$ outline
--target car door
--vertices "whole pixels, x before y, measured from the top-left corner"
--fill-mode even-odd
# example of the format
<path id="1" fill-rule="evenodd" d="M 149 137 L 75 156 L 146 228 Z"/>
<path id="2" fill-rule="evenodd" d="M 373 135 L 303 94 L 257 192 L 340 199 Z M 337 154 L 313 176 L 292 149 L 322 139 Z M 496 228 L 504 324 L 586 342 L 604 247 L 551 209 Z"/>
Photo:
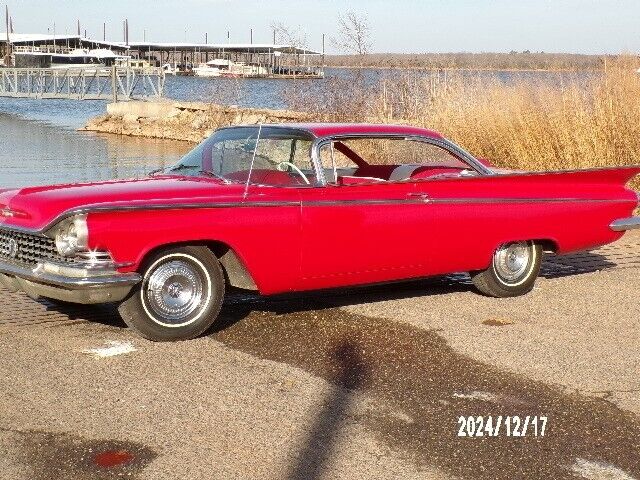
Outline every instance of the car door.
<path id="1" fill-rule="evenodd" d="M 396 184 L 340 186 L 328 186 L 321 190 L 301 192 L 302 202 L 302 248 L 301 271 L 303 283 L 309 288 L 320 288 L 333 286 L 375 282 L 412 277 L 426 271 L 425 258 L 420 252 L 421 237 L 428 234 L 428 214 L 421 196 L 414 196 L 416 186 L 412 183 Z"/>
<path id="2" fill-rule="evenodd" d="M 211 156 L 212 173 L 223 175 L 226 180 L 243 185 L 242 200 L 233 217 L 227 220 L 225 228 L 232 232 L 244 264 L 249 267 L 254 280 L 261 292 L 267 294 L 295 290 L 300 284 L 301 223 L 300 191 L 316 188 L 317 181 L 310 154 L 313 137 L 304 131 L 282 127 L 241 127 L 247 132 L 237 132 L 241 128 L 234 129 L 229 133 L 230 139 L 217 143 L 218 147 Z"/>
<path id="3" fill-rule="evenodd" d="M 263 293 L 268 293 L 294 290 L 298 287 L 300 280 L 301 243 L 301 221 L 300 192 L 307 188 L 284 188 L 275 186 L 249 185 L 243 203 L 244 207 L 238 212 L 237 223 L 247 233 L 242 235 L 251 247 L 246 249 L 251 258 L 246 259 L 247 264 L 252 265 L 256 283 L 262 286 Z M 248 224 L 240 219 L 249 219 Z"/>
<path id="4" fill-rule="evenodd" d="M 354 166 L 342 165 L 342 170 L 349 174 L 357 174 L 353 179 L 358 183 L 338 183 L 339 174 L 323 188 L 312 189 L 301 192 L 302 212 L 302 248 L 301 269 L 302 283 L 307 288 L 318 288 L 385 281 L 419 276 L 428 272 L 428 257 L 422 247 L 422 239 L 428 236 L 434 220 L 426 207 L 426 195 L 411 181 L 388 182 L 374 177 L 357 176 L 358 171 L 374 174 L 386 170 L 387 174 L 394 169 L 365 165 Z M 331 175 L 330 169 L 325 169 L 326 177 Z"/>

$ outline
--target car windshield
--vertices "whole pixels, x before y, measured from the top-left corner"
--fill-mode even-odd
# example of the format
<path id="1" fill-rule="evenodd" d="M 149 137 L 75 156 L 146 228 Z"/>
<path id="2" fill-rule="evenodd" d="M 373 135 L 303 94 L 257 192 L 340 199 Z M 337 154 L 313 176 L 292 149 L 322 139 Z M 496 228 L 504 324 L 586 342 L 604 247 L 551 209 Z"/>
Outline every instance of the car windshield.
<path id="1" fill-rule="evenodd" d="M 222 128 L 182 158 L 178 164 L 165 170 L 163 173 L 190 176 L 199 176 L 206 175 L 218 177 L 229 182 L 247 183 L 280 186 L 310 186 L 316 184 L 316 177 L 311 158 L 311 148 L 314 137 L 307 132 L 283 127 L 256 127 Z"/>

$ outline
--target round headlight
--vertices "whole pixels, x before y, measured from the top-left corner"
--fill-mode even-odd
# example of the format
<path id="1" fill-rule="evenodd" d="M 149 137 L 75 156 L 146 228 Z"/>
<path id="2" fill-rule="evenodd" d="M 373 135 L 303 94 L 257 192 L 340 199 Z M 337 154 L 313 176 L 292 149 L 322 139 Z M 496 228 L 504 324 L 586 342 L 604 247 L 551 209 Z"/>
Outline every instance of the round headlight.
<path id="1" fill-rule="evenodd" d="M 61 224 L 56 233 L 55 238 L 55 242 L 58 253 L 65 257 L 69 257 L 83 251 L 86 251 L 88 247 L 88 229 L 86 221 L 86 216 L 80 216 L 72 219 Z"/>

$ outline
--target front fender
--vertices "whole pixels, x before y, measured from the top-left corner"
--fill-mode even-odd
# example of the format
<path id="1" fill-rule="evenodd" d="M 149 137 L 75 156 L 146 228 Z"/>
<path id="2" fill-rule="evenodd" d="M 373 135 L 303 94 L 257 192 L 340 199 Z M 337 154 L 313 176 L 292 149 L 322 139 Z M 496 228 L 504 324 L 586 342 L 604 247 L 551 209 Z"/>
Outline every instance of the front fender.
<path id="1" fill-rule="evenodd" d="M 265 294 L 285 292 L 297 289 L 300 279 L 300 220 L 299 206 L 286 207 L 204 208 L 200 209 L 111 212 L 97 212 L 88 214 L 89 248 L 109 251 L 117 263 L 131 264 L 121 271 L 139 271 L 146 256 L 151 252 L 170 245 L 222 243 L 233 250 L 250 275 L 259 291 Z"/>

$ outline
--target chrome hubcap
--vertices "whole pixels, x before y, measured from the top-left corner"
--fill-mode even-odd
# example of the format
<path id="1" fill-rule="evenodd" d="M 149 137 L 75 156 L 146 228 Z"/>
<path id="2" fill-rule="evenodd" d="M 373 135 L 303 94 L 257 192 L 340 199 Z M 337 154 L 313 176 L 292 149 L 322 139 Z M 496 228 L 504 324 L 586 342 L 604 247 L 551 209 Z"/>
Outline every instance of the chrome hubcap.
<path id="1" fill-rule="evenodd" d="M 515 242 L 503 246 L 495 253 L 493 262 L 496 273 L 500 278 L 508 282 L 516 282 L 526 276 L 528 268 L 530 264 L 531 252 L 530 245 L 526 242 Z"/>
<path id="2" fill-rule="evenodd" d="M 187 262 L 179 260 L 173 260 L 159 266 L 148 277 L 143 293 L 145 301 L 149 308 L 165 322 L 174 325 L 178 325 L 185 322 L 188 317 L 196 311 L 201 304 L 205 295 L 202 274 L 193 266 Z"/>

